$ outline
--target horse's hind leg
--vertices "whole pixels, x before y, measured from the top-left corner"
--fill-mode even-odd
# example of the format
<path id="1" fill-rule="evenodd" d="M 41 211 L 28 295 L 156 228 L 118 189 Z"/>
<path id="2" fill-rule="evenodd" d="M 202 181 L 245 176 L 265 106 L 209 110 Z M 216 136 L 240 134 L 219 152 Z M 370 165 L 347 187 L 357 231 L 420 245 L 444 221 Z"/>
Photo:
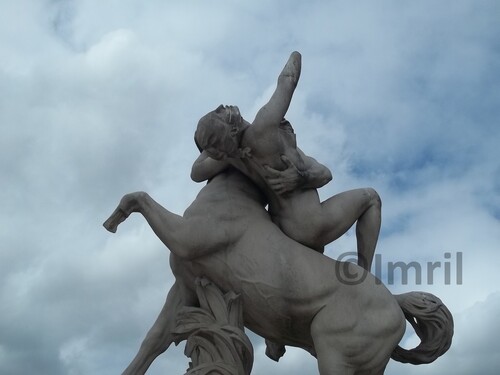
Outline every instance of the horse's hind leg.
<path id="1" fill-rule="evenodd" d="M 340 310 L 337 305 L 328 304 L 318 312 L 311 323 L 311 335 L 317 355 L 319 370 L 321 375 L 382 375 L 389 360 L 392 346 L 390 339 L 388 344 L 362 331 L 359 326 L 360 317 L 345 304 Z M 396 328 L 395 337 L 399 335 Z M 375 350 L 373 345 L 377 346 Z"/>
<path id="2" fill-rule="evenodd" d="M 178 311 L 182 306 L 189 305 L 193 305 L 192 297 L 187 295 L 186 291 L 178 281 L 176 281 L 169 292 L 165 303 L 158 317 L 144 339 L 138 352 L 133 360 L 123 373 L 123 375 L 140 375 L 145 374 L 147 370 L 154 360 L 161 354 L 166 351 L 173 341 L 172 331 L 175 327 L 175 322 Z"/>
<path id="3" fill-rule="evenodd" d="M 335 353 L 330 352 L 328 355 L 321 356 L 321 358 L 319 354 L 317 358 L 318 362 L 318 366 L 320 375 L 356 375 L 355 369 L 345 364 L 343 358 Z"/>
<path id="4" fill-rule="evenodd" d="M 317 334 L 312 333 L 318 366 L 320 375 L 355 375 L 356 373 L 355 369 L 347 361 L 343 354 L 338 351 L 335 347 L 336 346 L 331 344 L 331 340 L 328 336 L 328 334 L 316 333 Z"/>
<path id="5" fill-rule="evenodd" d="M 312 337 L 320 375 L 356 375 L 358 369 L 349 359 L 346 355 L 346 348 L 352 345 L 346 335 L 345 325 L 349 325 L 347 321 L 349 317 L 342 318 L 337 316 L 337 320 L 334 319 L 335 314 L 331 311 L 331 307 L 327 305 L 320 311 L 315 316 L 311 324 L 311 337 Z"/>

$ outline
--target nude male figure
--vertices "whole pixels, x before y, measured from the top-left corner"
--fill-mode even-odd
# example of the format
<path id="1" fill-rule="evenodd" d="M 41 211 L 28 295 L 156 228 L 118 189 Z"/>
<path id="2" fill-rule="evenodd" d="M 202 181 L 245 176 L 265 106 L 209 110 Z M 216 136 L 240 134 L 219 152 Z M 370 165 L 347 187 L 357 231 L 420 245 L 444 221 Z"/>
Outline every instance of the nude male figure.
<path id="1" fill-rule="evenodd" d="M 294 132 L 289 122 L 284 119 L 300 76 L 301 66 L 301 55 L 294 51 L 279 76 L 276 89 L 269 101 L 258 112 L 251 125 L 242 118 L 236 106 L 220 106 L 200 120 L 195 136 L 196 143 L 204 150 L 193 167 L 192 179 L 196 181 L 202 181 L 211 177 L 228 166 L 232 165 L 248 176 L 265 194 L 269 203 L 269 212 L 273 220 L 286 235 L 302 244 L 323 253 L 324 246 L 340 237 L 356 222 L 358 265 L 370 271 L 381 224 L 381 201 L 376 191 L 370 188 L 352 190 L 340 193 L 321 203 L 316 189 L 331 181 L 331 172 L 312 158 L 307 156 L 298 148 Z M 314 181 L 314 186 L 308 182 Z"/>

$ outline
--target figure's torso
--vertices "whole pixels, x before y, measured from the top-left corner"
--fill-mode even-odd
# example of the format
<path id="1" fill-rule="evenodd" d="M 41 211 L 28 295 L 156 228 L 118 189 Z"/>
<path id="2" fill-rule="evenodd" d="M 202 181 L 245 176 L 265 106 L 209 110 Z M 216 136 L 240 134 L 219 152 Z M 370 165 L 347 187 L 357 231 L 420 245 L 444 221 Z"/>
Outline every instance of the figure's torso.
<path id="1" fill-rule="evenodd" d="M 268 166 L 277 170 L 283 170 L 287 168 L 281 157 L 283 155 L 300 171 L 306 171 L 305 163 L 297 148 L 295 133 L 289 122 L 284 120 L 277 126 L 270 126 L 263 129 L 255 129 L 249 126 L 245 132 L 240 147 L 250 147 L 252 158 L 243 161 L 246 166 L 246 174 L 257 184 L 261 187 L 269 202 L 269 211 L 274 222 L 289 236 L 307 246 L 320 250 L 326 244 L 318 243 L 316 233 L 307 228 L 304 221 L 309 217 L 319 217 L 321 208 L 319 196 L 316 189 L 306 188 L 300 188 L 282 195 L 275 193 L 268 185 L 264 176 L 268 173 L 264 166 Z"/>
<path id="2" fill-rule="evenodd" d="M 246 130 L 241 143 L 241 147 L 250 147 L 253 158 L 260 166 L 267 165 L 274 169 L 283 170 L 287 167 L 281 159 L 281 156 L 284 155 L 301 171 L 305 169 L 304 162 L 297 150 L 296 136 L 292 127 L 288 121 L 283 121 L 277 126 L 269 126 L 264 129 L 256 129 L 251 126 Z"/>

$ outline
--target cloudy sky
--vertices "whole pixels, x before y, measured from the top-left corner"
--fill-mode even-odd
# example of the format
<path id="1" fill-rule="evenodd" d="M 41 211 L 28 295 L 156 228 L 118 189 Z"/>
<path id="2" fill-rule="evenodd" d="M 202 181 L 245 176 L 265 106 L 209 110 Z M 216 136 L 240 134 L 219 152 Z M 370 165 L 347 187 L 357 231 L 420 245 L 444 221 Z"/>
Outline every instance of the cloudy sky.
<path id="1" fill-rule="evenodd" d="M 133 217 L 113 236 L 100 226 L 124 193 L 144 189 L 170 210 L 181 214 L 203 186 L 189 180 L 190 167 L 198 153 L 192 138 L 198 118 L 221 103 L 237 105 L 249 121 L 272 92 L 277 76 L 293 49 L 303 53 L 303 74 L 287 117 L 295 127 L 300 148 L 333 170 L 334 180 L 320 191 L 323 198 L 351 188 L 373 186 L 383 199 L 383 229 L 378 247 L 382 279 L 389 284 L 388 262 L 419 262 L 422 266 L 422 284 L 417 286 L 413 273 L 405 284 L 398 273 L 388 287 L 394 294 L 421 289 L 438 295 L 454 313 L 456 332 L 452 349 L 433 364 L 418 367 L 391 362 L 386 374 L 496 374 L 500 363 L 495 349 L 500 335 L 500 90 L 500 3 L 496 1 L 302 1 L 81 0 L 0 0 L 0 373 L 7 375 L 43 374 L 50 375 L 118 375 L 128 364 L 160 309 L 173 278 L 168 265 L 168 252 L 140 217 Z M 314 358 L 292 347 L 278 365 L 265 357 L 262 339 L 251 334 L 256 354 L 254 374 L 318 374 Z M 183 374 L 188 362 L 178 347 L 161 356 L 151 368 L 149 374 Z M 327 254 L 336 258 L 356 249 L 352 231 L 327 248 Z M 429 262 L 442 262 L 429 284 L 425 266 Z M 402 345 L 416 344 L 415 334 L 408 332 Z"/>

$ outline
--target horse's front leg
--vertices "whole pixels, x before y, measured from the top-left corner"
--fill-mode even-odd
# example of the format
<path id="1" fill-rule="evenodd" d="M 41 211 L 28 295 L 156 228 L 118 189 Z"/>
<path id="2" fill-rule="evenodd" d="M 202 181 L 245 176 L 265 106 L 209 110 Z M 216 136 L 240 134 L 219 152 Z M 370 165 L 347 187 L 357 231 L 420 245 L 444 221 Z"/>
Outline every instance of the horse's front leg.
<path id="1" fill-rule="evenodd" d="M 172 332 L 176 324 L 176 318 L 179 311 L 183 306 L 191 306 L 195 304 L 195 296 L 184 288 L 177 280 L 169 292 L 165 303 L 158 317 L 143 341 L 138 352 L 133 360 L 123 373 L 122 375 L 140 375 L 145 374 L 147 370 L 155 359 L 161 354 L 167 350 L 170 345 L 174 342 Z"/>
<path id="2" fill-rule="evenodd" d="M 177 256 L 184 259 L 193 259 L 218 250 L 234 240 L 238 233 L 227 229 L 233 223 L 229 222 L 222 224 L 220 220 L 213 219 L 222 215 L 215 206 L 201 210 L 201 212 L 211 211 L 213 215 L 198 215 L 185 218 L 169 211 L 154 200 L 146 192 L 135 192 L 124 196 L 113 213 L 103 224 L 106 229 L 111 232 L 116 232 L 118 225 L 125 220 L 133 212 L 141 213 L 159 239 L 167 246 L 169 250 Z"/>
<path id="3" fill-rule="evenodd" d="M 144 196 L 148 194 L 142 192 L 133 192 L 135 193 L 126 194 L 121 200 L 118 206 L 110 216 L 104 223 L 103 225 L 109 232 L 115 233 L 119 224 L 126 220 L 131 213 L 141 211 L 141 205 L 144 200 Z"/>
<path id="4" fill-rule="evenodd" d="M 118 206 L 111 215 L 104 223 L 103 226 L 112 233 L 116 232 L 118 225 L 124 221 L 131 214 L 135 212 L 141 213 L 157 236 L 168 248 L 173 253 L 181 258 L 188 259 L 196 257 L 203 251 L 202 242 L 193 242 L 191 233 L 195 230 L 196 223 L 192 220 L 187 220 L 180 216 L 169 211 L 154 200 L 146 192 L 135 192 L 126 195 L 122 198 Z"/>

